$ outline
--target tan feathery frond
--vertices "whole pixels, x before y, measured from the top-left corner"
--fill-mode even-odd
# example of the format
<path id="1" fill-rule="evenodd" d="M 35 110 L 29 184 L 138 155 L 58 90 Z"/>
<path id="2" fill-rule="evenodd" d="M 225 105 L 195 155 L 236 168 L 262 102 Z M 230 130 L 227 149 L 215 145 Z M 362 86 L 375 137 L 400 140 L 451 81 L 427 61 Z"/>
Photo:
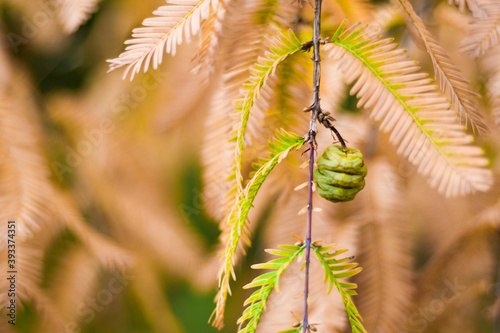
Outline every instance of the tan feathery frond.
<path id="1" fill-rule="evenodd" d="M 14 269 L 16 272 L 16 299 L 26 301 L 32 300 L 40 304 L 36 304 L 39 310 L 46 311 L 54 321 L 58 321 L 59 316 L 56 312 L 50 300 L 48 300 L 40 286 L 42 279 L 42 273 L 44 266 L 44 260 L 47 248 L 51 240 L 51 234 L 52 230 L 45 229 L 38 233 L 36 238 L 31 239 L 28 241 L 21 241 L 16 235 L 15 263 Z M 0 302 L 7 305 L 8 295 L 8 291 L 10 288 L 10 281 L 3 277 L 0 281 Z M 0 264 L 4 267 L 9 267 L 7 264 L 7 248 L 0 250 Z"/>
<path id="2" fill-rule="evenodd" d="M 0 98 L 0 172 L 2 176 L 0 180 L 0 219 L 4 221 L 13 220 L 17 222 L 17 236 L 19 240 L 25 240 L 39 231 L 44 223 L 50 220 L 51 194 L 50 176 L 42 144 L 42 131 L 33 101 L 24 87 L 27 83 L 23 79 L 18 77 L 18 82 L 11 81 L 9 88 L 1 87 Z M 0 248 L 5 247 L 5 238 L 0 239 Z M 4 235 L 6 229 L 0 231 L 0 235 Z"/>
<path id="3" fill-rule="evenodd" d="M 90 171 L 87 166 L 82 174 L 89 182 L 92 190 L 100 192 L 95 199 L 106 214 L 110 216 L 113 229 L 134 246 L 131 251 L 147 251 L 150 255 L 158 258 L 167 269 L 183 276 L 192 276 L 199 270 L 202 265 L 201 259 L 202 247 L 199 241 L 191 235 L 183 224 L 180 216 L 151 201 L 151 197 L 139 194 L 129 193 L 124 190 L 125 182 L 118 184 L 114 181 L 104 180 L 102 177 L 104 173 L 101 169 Z M 137 220 L 145 220 L 149 221 L 141 228 L 141 232 L 137 232 Z M 166 243 L 165 239 L 170 239 Z"/>
<path id="4" fill-rule="evenodd" d="M 359 302 L 358 308 L 363 317 L 367 331 L 375 333 L 396 333 L 404 331 L 412 302 L 413 284 L 411 246 L 406 218 L 404 194 L 401 188 L 401 184 L 395 169 L 384 160 L 368 160 L 369 170 L 365 189 L 359 195 L 358 207 L 361 220 L 359 247 L 357 260 L 363 268 L 363 274 L 359 275 L 356 281 L 359 285 L 359 293 L 362 297 Z"/>
<path id="5" fill-rule="evenodd" d="M 485 56 L 480 62 L 482 70 L 487 78 L 487 82 L 486 85 L 488 96 L 490 103 L 489 103 L 492 108 L 491 112 L 496 126 L 500 128 L 500 47 L 496 47 L 489 52 Z"/>
<path id="6" fill-rule="evenodd" d="M 86 184 L 86 189 L 91 193 L 91 198 L 108 217 L 109 226 L 116 238 L 127 243 L 131 251 L 147 251 L 150 255 L 155 257 L 169 270 L 189 277 L 195 275 L 202 263 L 202 244 L 198 238 L 190 232 L 182 218 L 179 207 L 176 211 L 163 202 L 164 195 L 157 184 L 158 180 L 153 169 L 149 169 L 149 175 L 144 170 L 143 161 L 158 159 L 158 152 L 150 151 L 146 145 L 139 144 L 139 140 L 127 130 L 117 126 L 113 131 L 104 135 L 99 145 L 95 146 L 93 152 L 81 160 L 73 171 L 78 180 Z M 72 109 L 54 110 L 52 115 L 68 132 L 68 136 L 75 142 L 81 142 L 83 133 L 98 128 L 100 122 L 108 118 L 95 114 L 89 109 L 78 110 Z M 149 222 L 141 227 L 141 232 L 137 232 L 137 220 L 145 220 Z M 80 194 L 85 197 L 90 194 L 85 192 Z M 126 188 L 134 188 L 134 191 L 127 191 Z"/>
<path id="7" fill-rule="evenodd" d="M 387 4 L 379 7 L 378 6 L 372 22 L 370 22 L 370 26 L 376 29 L 383 31 L 388 31 L 392 27 L 404 24 L 405 20 L 403 19 L 401 11 L 397 8 L 391 3 Z"/>
<path id="8" fill-rule="evenodd" d="M 88 299 L 96 296 L 98 291 L 99 267 L 92 256 L 88 254 L 86 250 L 80 246 L 76 246 L 66 250 L 63 257 L 59 261 L 54 273 L 48 283 L 48 289 L 52 299 L 53 299 L 57 309 L 63 316 L 67 322 L 72 321 L 78 322 L 79 316 L 81 311 L 78 311 L 79 307 Z M 60 327 L 44 327 L 45 331 L 58 331 L 65 330 L 64 326 Z"/>
<path id="9" fill-rule="evenodd" d="M 405 60 L 407 56 L 404 50 L 398 50 L 391 39 L 380 39 L 360 24 L 356 24 L 344 32 L 340 29 L 332 39 L 332 44 L 326 46 L 331 57 L 339 61 L 339 66 L 348 84 L 355 83 L 351 90 L 351 94 L 356 94 L 360 99 L 357 106 L 362 106 L 371 111 L 371 117 L 380 123 L 380 130 L 390 133 L 389 141 L 398 147 L 398 154 L 408 158 L 411 163 L 417 166 L 419 173 L 429 177 L 430 185 L 448 196 L 464 195 L 472 192 L 489 190 L 492 184 L 492 175 L 490 170 L 486 168 L 488 161 L 483 155 L 483 150 L 473 144 L 473 137 L 466 134 L 464 127 L 459 124 L 455 112 L 450 109 L 449 103 L 436 86 L 430 84 L 431 81 L 425 73 L 418 73 L 417 62 Z"/>
<path id="10" fill-rule="evenodd" d="M 92 13 L 94 13 L 97 9 L 98 4 L 101 0 L 63 0 L 60 4 L 58 15 L 58 20 L 62 23 L 64 31 L 69 34 L 73 33 L 83 24 L 89 19 Z"/>
<path id="11" fill-rule="evenodd" d="M 198 33 L 200 29 L 202 21 L 209 17 L 211 11 L 216 9 L 218 5 L 218 0 L 166 0 L 168 5 L 160 7 L 152 13 L 157 16 L 143 20 L 143 27 L 134 29 L 132 33 L 132 39 L 127 40 L 124 44 L 128 45 L 123 53 L 117 58 L 109 60 L 110 66 L 109 71 L 125 66 L 127 66 L 122 78 L 126 78 L 130 72 L 131 80 L 143 68 L 145 73 L 149 68 L 151 63 L 154 70 L 163 62 L 163 52 L 175 55 L 177 46 L 183 42 L 184 38 L 189 42 L 192 36 Z"/>
<path id="12" fill-rule="evenodd" d="M 57 207 L 55 210 L 55 214 L 79 239 L 101 264 L 111 269 L 121 268 L 122 269 L 130 266 L 132 262 L 132 255 L 109 239 L 94 230 L 84 221 L 78 208 L 69 195 L 59 190 L 53 190 L 54 201 L 57 202 Z"/>
<path id="13" fill-rule="evenodd" d="M 234 115 L 234 101 L 245 97 L 240 91 L 243 85 L 250 75 L 250 69 L 256 62 L 258 58 L 268 46 L 272 37 L 278 32 L 277 28 L 293 20 L 292 12 L 288 0 L 279 1 L 279 6 L 275 7 L 271 6 L 268 11 L 260 11 L 270 0 L 260 0 L 258 1 L 247 1 L 243 4 L 232 1 L 228 5 L 221 44 L 221 72 L 215 92 L 211 100 L 206 121 L 206 135 L 203 141 L 202 154 L 201 160 L 204 168 L 203 177 L 204 189 L 203 193 L 204 201 L 211 216 L 220 222 L 228 213 L 235 195 L 234 186 L 235 178 L 227 179 L 232 167 L 234 158 L 234 142 L 229 142 L 235 125 L 238 121 L 238 116 Z M 248 133 L 252 134 L 245 137 L 246 140 L 262 137 L 260 133 L 265 116 L 263 110 L 270 96 L 266 92 L 270 88 L 266 88 L 253 109 L 253 116 L 248 123 Z M 263 143 L 267 140 L 260 138 Z"/>
<path id="14" fill-rule="evenodd" d="M 230 75 L 225 76 L 215 91 L 210 102 L 207 117 L 205 123 L 205 133 L 201 153 L 201 160 L 203 168 L 202 181 L 203 179 L 203 201 L 209 215 L 217 221 L 221 221 L 228 212 L 233 195 L 229 190 L 233 187 L 227 177 L 234 157 L 233 148 L 234 144 L 229 141 L 233 126 L 236 120 L 230 118 L 231 110 L 233 109 L 231 95 L 235 100 L 237 96 L 234 85 L 241 86 L 238 82 L 234 82 Z"/>
<path id="15" fill-rule="evenodd" d="M 35 311 L 40 317 L 44 318 L 44 322 L 52 326 L 62 328 L 66 323 L 49 295 L 41 288 L 42 276 L 42 272 L 44 268 L 46 251 L 51 239 L 50 236 L 52 230 L 44 231 L 38 233 L 36 238 L 32 239 L 27 242 L 16 239 L 16 267 L 15 296 L 18 312 L 22 305 L 22 302 L 31 303 Z M 10 282 L 5 275 L 0 281 L 0 302 L 6 305 L 10 298 L 9 296 Z M 7 268 L 7 250 L 0 250 L 0 265 Z M 35 329 L 38 332 L 46 332 L 46 331 Z M 18 322 L 19 316 L 16 320 Z"/>
<path id="16" fill-rule="evenodd" d="M 242 27 L 237 22 L 247 23 L 246 11 L 239 11 L 235 2 L 231 1 L 228 5 L 226 18 L 224 22 L 223 43 L 220 47 L 230 57 L 221 63 L 221 72 L 215 84 L 216 88 L 209 103 L 205 123 L 205 133 L 201 151 L 201 162 L 204 170 L 202 175 L 203 185 L 203 201 L 209 215 L 217 221 L 221 221 L 229 212 L 233 195 L 229 190 L 233 187 L 227 178 L 233 156 L 232 149 L 233 144 L 229 142 L 231 132 L 237 120 L 231 117 L 233 109 L 233 101 L 238 98 L 240 88 L 248 74 L 248 66 L 240 65 L 241 62 L 253 62 L 257 56 L 257 52 L 236 53 L 241 47 L 231 48 L 226 42 L 236 44 L 239 40 L 237 31 Z M 234 31 L 230 30 L 228 26 L 234 26 Z"/>
<path id="17" fill-rule="evenodd" d="M 104 150 L 94 156 L 85 159 L 78 171 L 79 175 L 88 183 L 90 188 L 95 194 L 94 198 L 98 204 L 110 218 L 111 226 L 115 232 L 132 244 L 131 252 L 143 250 L 160 259 L 163 265 L 173 272 L 186 276 L 191 276 L 198 270 L 201 264 L 202 245 L 196 237 L 189 233 L 181 218 L 180 214 L 166 207 L 160 199 L 152 200 L 152 198 L 161 198 L 160 194 L 146 180 L 144 184 L 138 184 L 132 180 L 125 170 L 126 166 L 120 166 L 126 159 L 119 161 L 108 157 L 108 151 Z M 137 232 L 137 220 L 145 220 L 149 223 L 142 225 L 141 232 Z M 121 170 L 120 178 L 113 177 L 114 170 Z M 136 188 L 134 192 L 126 191 L 125 188 Z M 114 143 L 103 143 L 104 146 Z M 165 239 L 170 239 L 166 243 Z"/>
<path id="18" fill-rule="evenodd" d="M 321 99 L 322 109 L 328 112 L 333 112 L 334 117 L 347 93 L 347 89 L 342 79 L 342 76 L 336 65 L 338 65 L 331 58 L 327 58 L 323 60 L 322 65 L 323 71 L 321 81 L 322 79 L 322 84 L 320 88 L 320 93 Z"/>
<path id="19" fill-rule="evenodd" d="M 19 299 L 28 300 L 38 291 L 42 277 L 43 262 L 44 256 L 44 250 L 39 242 L 21 242 L 16 239 L 16 256 L 15 271 L 17 271 L 18 280 L 16 284 L 16 293 Z M 7 297 L 7 290 L 1 289 L 2 293 L 1 297 L 4 304 Z M 1 262 L 6 267 L 8 267 L 6 260 Z M 6 259 L 7 257 L 7 253 L 2 251 L 2 253 Z M 5 285 L 3 280 L 1 286 Z M 7 285 L 4 289 L 9 289 Z"/>
<path id="20" fill-rule="evenodd" d="M 489 3 L 489 0 L 483 1 L 485 0 L 448 0 L 448 2 L 451 6 L 453 4 L 459 7 L 460 12 L 464 12 L 466 7 L 471 11 L 474 16 L 475 17 L 484 19 L 484 18 L 488 17 L 488 13 L 486 8 L 485 7 L 485 3 Z"/>
<path id="21" fill-rule="evenodd" d="M 482 18 L 474 19 L 467 30 L 467 35 L 460 46 L 460 52 L 476 58 L 487 53 L 488 50 L 498 44 L 500 37 L 500 3 L 496 2 L 487 8 L 488 17 Z"/>
<path id="22" fill-rule="evenodd" d="M 188 117 L 193 117 L 199 111 L 199 105 L 203 104 L 210 96 L 211 91 L 208 86 L 208 81 L 205 82 L 199 79 L 201 74 L 197 75 L 187 72 L 191 66 L 186 66 L 181 77 L 174 75 L 168 70 L 168 79 L 162 82 L 159 88 L 163 99 L 168 101 L 168 104 L 161 101 L 157 104 L 154 118 L 151 120 L 152 126 L 155 130 L 165 133 L 174 131 L 182 125 Z M 203 110 L 202 114 L 206 115 L 206 110 Z M 179 63 L 175 62 L 179 69 Z M 157 71 L 151 73 L 159 73 Z"/>
<path id="23" fill-rule="evenodd" d="M 51 183 L 43 146 L 43 132 L 35 102 L 30 90 L 31 86 L 27 79 L 8 59 L 4 52 L 0 52 L 0 116 L 0 217 L 2 230 L 0 230 L 0 265 L 16 271 L 16 300 L 34 301 L 37 311 L 43 314 L 48 321 L 61 322 L 61 318 L 40 288 L 46 247 L 53 232 L 60 228 L 54 223 L 49 224 L 52 212 Z M 15 221 L 15 268 L 7 266 L 7 239 L 14 240 L 6 237 L 8 220 Z M 6 304 L 10 286 L 9 280 L 3 278 L 0 282 L 0 303 Z"/>
<path id="24" fill-rule="evenodd" d="M 464 78 L 460 70 L 452 63 L 448 54 L 439 44 L 431 33 L 427 29 L 425 25 L 415 12 L 411 4 L 408 0 L 399 0 L 404 9 L 412 21 L 432 60 L 434 70 L 442 91 L 449 97 L 452 105 L 457 111 L 462 121 L 471 123 L 472 127 L 480 132 L 487 132 L 487 127 L 474 99 L 480 96 L 472 90 L 470 82 Z"/>
<path id="25" fill-rule="evenodd" d="M 219 5 L 217 10 L 212 11 L 210 15 L 202 25 L 200 46 L 193 58 L 194 67 L 192 68 L 192 72 L 197 75 L 204 68 L 208 73 L 208 78 L 213 74 L 216 64 L 216 57 L 219 44 L 224 25 L 223 24 L 227 11 L 227 6 L 224 0 L 219 0 Z"/>

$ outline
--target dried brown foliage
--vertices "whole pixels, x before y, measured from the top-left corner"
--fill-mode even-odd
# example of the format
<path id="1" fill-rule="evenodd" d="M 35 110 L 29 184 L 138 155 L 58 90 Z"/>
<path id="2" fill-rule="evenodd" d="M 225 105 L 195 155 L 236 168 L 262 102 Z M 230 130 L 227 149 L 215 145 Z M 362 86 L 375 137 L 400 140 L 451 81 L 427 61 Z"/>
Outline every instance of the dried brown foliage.
<path id="1" fill-rule="evenodd" d="M 220 259 L 231 228 L 226 222 L 238 193 L 237 179 L 229 177 L 234 171 L 236 141 L 231 141 L 241 119 L 234 101 L 246 98 L 244 85 L 279 33 L 291 28 L 302 42 L 310 38 L 311 5 L 287 0 L 170 0 L 151 15 L 158 2 L 56 1 L 44 7 L 29 1 L 0 1 L 15 13 L 17 25 L 3 21 L 0 59 L 0 271 L 7 266 L 7 220 L 17 221 L 18 299 L 37 314 L 31 328 L 36 332 L 59 332 L 71 322 L 85 331 L 105 332 L 139 308 L 144 314 L 143 324 L 155 332 L 184 332 L 190 324 L 176 311 L 183 297 L 194 303 L 216 288 Z M 435 10 L 421 9 L 401 0 L 405 13 L 377 2 L 324 0 L 324 39 L 334 32 L 345 17 L 354 30 L 358 20 L 380 28 L 375 34 L 369 27 L 360 34 L 374 47 L 370 60 L 381 67 L 378 77 L 346 49 L 332 43 L 324 47 L 322 103 L 349 144 L 363 151 L 368 165 L 367 186 L 353 202 L 334 205 L 315 197 L 314 238 L 349 250 L 365 269 L 356 278 L 360 295 L 355 298 L 368 332 L 465 332 L 492 331 L 499 307 L 493 284 L 498 283 L 499 194 L 496 188 L 500 131 L 500 6 L 497 0 L 450 0 Z M 241 186 L 246 186 L 257 158 L 267 155 L 267 140 L 280 128 L 305 135 L 309 119 L 301 110 L 310 104 L 312 65 L 306 52 L 296 52 L 267 76 L 250 110 L 241 163 Z M 306 204 L 305 190 L 299 188 L 307 179 L 302 151 L 293 151 L 277 166 L 259 192 L 245 226 L 250 243 L 257 237 L 262 248 L 295 242 L 291 234 L 303 235 L 305 217 L 298 214 Z M 293 324 L 301 310 L 302 280 L 299 264 L 282 277 L 280 292 L 271 297 L 259 330 L 276 332 Z M 311 317 L 319 332 L 344 331 L 348 325 L 339 297 L 324 294 L 321 273 L 313 273 Z M 77 89 L 45 88 L 30 54 L 65 60 L 66 70 L 85 65 L 85 81 Z M 133 277 L 88 323 L 78 310 L 118 276 Z M 226 317 L 226 332 L 232 332 L 244 297 L 239 288 L 252 278 L 241 274 L 231 289 L 236 300 Z M 150 15 L 142 28 L 135 29 L 124 54 L 110 61 L 113 73 L 106 75 L 105 60 L 117 55 L 132 26 Z M 320 150 L 335 141 L 327 130 L 321 130 L 317 140 Z M 0 283 L 0 304 L 6 303 L 8 284 L 2 272 Z M 264 261 L 261 255 L 245 258 L 247 244 L 239 244 L 236 257 Z M 170 297 L 181 283 L 192 286 L 181 298 Z M 206 306 L 206 317 L 190 314 L 191 321 L 205 324 L 212 308 Z M 220 235 L 206 236 L 203 228 L 214 229 L 219 222 Z M 6 325 L 2 311 L 1 332 L 17 331 Z M 469 28 L 460 30 L 450 26 L 470 21 Z M 194 160 L 200 174 L 188 176 Z M 246 272 L 236 259 L 233 264 L 236 272 Z M 410 51 L 406 56 L 388 37 Z M 47 66 L 48 80 L 59 80 Z M 423 73 L 435 73 L 436 83 Z M 405 106 L 418 108 L 412 115 Z"/>

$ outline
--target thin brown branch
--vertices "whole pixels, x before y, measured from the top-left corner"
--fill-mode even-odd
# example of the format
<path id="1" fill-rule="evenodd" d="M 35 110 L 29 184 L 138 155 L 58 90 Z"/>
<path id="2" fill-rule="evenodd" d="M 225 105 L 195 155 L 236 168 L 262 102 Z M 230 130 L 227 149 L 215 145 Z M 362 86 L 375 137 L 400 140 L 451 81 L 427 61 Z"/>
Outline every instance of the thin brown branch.
<path id="1" fill-rule="evenodd" d="M 312 216 L 313 204 L 312 200 L 313 190 L 313 180 L 315 144 L 315 138 L 317 131 L 317 116 L 321 113 L 319 92 L 320 90 L 320 79 L 321 61 L 320 54 L 321 10 L 322 0 L 316 0 L 315 5 L 315 12 L 313 38 L 313 59 L 314 63 L 313 80 L 313 101 L 310 109 L 312 112 L 308 136 L 310 147 L 309 168 L 308 191 L 308 200 L 307 223 L 305 255 L 305 276 L 304 299 L 303 332 L 306 333 L 309 329 L 308 307 L 309 295 L 309 277 L 310 255 L 310 251 L 312 235 Z"/>

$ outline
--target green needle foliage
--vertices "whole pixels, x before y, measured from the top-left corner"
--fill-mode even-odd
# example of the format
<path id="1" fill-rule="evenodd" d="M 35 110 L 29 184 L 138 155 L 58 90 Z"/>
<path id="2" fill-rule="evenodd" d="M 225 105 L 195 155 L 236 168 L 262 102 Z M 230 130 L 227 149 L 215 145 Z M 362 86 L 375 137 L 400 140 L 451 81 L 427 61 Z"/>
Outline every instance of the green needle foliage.
<path id="1" fill-rule="evenodd" d="M 280 245 L 280 250 L 269 250 L 268 252 L 279 257 L 263 264 L 252 265 L 252 269 L 269 269 L 270 271 L 263 274 L 254 279 L 251 283 L 247 284 L 244 288 L 259 288 L 243 303 L 246 307 L 238 322 L 240 329 L 237 333 L 251 333 L 255 332 L 262 314 L 266 307 L 266 303 L 271 293 L 275 288 L 278 292 L 278 285 L 279 279 L 291 263 L 303 252 L 305 245 L 300 246 Z M 324 283 L 328 283 L 327 293 L 330 293 L 334 285 L 340 294 L 351 324 L 353 333 L 367 333 L 362 324 L 362 319 L 357 309 L 352 301 L 351 296 L 357 295 L 354 289 L 358 286 L 353 283 L 348 283 L 340 280 L 349 278 L 359 273 L 362 269 L 357 263 L 349 262 L 353 259 L 350 257 L 339 259 L 334 258 L 349 250 L 344 249 L 335 251 L 331 253 L 329 252 L 333 247 L 333 245 L 319 247 L 313 244 L 310 248 L 314 251 L 319 262 L 325 271 Z M 285 333 L 300 332 L 304 325 L 300 324 L 299 326 L 279 333 Z"/>
<path id="2" fill-rule="evenodd" d="M 245 302 L 244 305 L 247 306 L 238 321 L 240 328 L 238 333 L 251 333 L 255 332 L 262 314 L 265 309 L 267 301 L 273 289 L 278 290 L 278 285 L 279 279 L 291 263 L 303 252 L 305 245 L 300 246 L 280 245 L 281 250 L 269 250 L 268 252 L 279 257 L 278 259 L 274 259 L 266 263 L 253 265 L 252 269 L 267 269 L 272 270 L 259 276 L 244 287 L 245 289 L 259 287 Z M 295 328 L 293 332 L 298 331 Z"/>
<path id="3" fill-rule="evenodd" d="M 324 283 L 328 282 L 328 288 L 327 293 L 330 293 L 334 286 L 337 288 L 342 298 L 344 306 L 347 312 L 353 333 L 366 333 L 366 331 L 362 324 L 362 319 L 356 307 L 352 301 L 351 296 L 358 295 L 354 289 L 358 286 L 353 283 L 342 282 L 340 279 L 348 278 L 353 276 L 360 272 L 363 269 L 356 263 L 350 262 L 351 257 L 340 259 L 333 258 L 341 254 L 346 252 L 349 250 L 338 250 L 332 253 L 328 252 L 334 245 L 318 247 L 313 245 L 311 246 L 315 253 L 317 258 L 325 271 Z"/>
<path id="4" fill-rule="evenodd" d="M 244 98 L 236 101 L 236 109 L 240 114 L 240 121 L 237 127 L 236 140 L 237 149 L 235 151 L 235 170 L 238 189 L 241 191 L 243 179 L 241 172 L 242 168 L 242 156 L 244 145 L 244 139 L 248 122 L 252 108 L 259 96 L 260 91 L 266 82 L 269 76 L 273 75 L 278 65 L 282 62 L 289 56 L 301 50 L 302 46 L 300 42 L 290 29 L 287 35 L 280 33 L 276 39 L 272 42 L 271 50 L 266 52 L 264 57 L 260 57 L 255 65 L 251 70 L 251 76 L 243 86 Z"/>
<path id="5" fill-rule="evenodd" d="M 259 164 L 256 164 L 258 169 L 253 176 L 244 189 L 237 197 L 228 218 L 227 222 L 230 227 L 226 248 L 224 254 L 224 261 L 220 281 L 220 289 L 216 297 L 217 306 L 213 314 L 218 318 L 222 318 L 223 313 L 227 296 L 230 291 L 229 283 L 231 274 L 235 280 L 233 268 L 234 267 L 236 251 L 241 238 L 244 234 L 244 229 L 248 214 L 255 198 L 262 185 L 274 167 L 284 159 L 292 149 L 298 149 L 304 144 L 304 140 L 301 136 L 281 130 L 277 134 L 277 138 L 269 144 L 271 152 L 268 159 L 261 159 Z"/>

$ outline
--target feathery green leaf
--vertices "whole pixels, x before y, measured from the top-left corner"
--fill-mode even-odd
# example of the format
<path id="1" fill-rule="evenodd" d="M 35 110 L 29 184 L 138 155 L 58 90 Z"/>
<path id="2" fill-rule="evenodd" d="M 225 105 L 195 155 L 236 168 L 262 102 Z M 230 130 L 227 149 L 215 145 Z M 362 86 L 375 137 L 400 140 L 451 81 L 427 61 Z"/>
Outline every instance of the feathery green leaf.
<path id="1" fill-rule="evenodd" d="M 236 101 L 236 110 L 240 115 L 240 121 L 236 129 L 236 142 L 234 170 L 238 189 L 242 191 L 243 185 L 243 178 L 241 172 L 242 156 L 244 145 L 244 139 L 248 122 L 252 108 L 259 96 L 260 91 L 266 82 L 269 76 L 273 75 L 278 65 L 282 62 L 289 56 L 301 50 L 302 46 L 300 42 L 290 29 L 287 35 L 280 33 L 272 43 L 271 49 L 265 53 L 265 57 L 260 57 L 255 65 L 251 70 L 251 75 L 247 82 L 243 84 L 244 98 Z"/>
<path id="2" fill-rule="evenodd" d="M 269 252 L 281 257 L 263 264 L 253 265 L 252 268 L 257 269 L 274 269 L 271 271 L 263 274 L 255 279 L 244 287 L 245 289 L 259 287 L 245 302 L 246 307 L 241 317 L 238 319 L 239 329 L 238 333 L 251 333 L 255 332 L 262 314 L 265 309 L 267 301 L 273 289 L 278 290 L 278 285 L 279 279 L 288 267 L 299 255 L 305 249 L 305 244 L 289 251 L 275 250 Z M 284 332 L 296 332 L 296 329 L 291 331 L 289 330 Z M 246 326 L 242 328 L 243 324 Z"/>
<path id="3" fill-rule="evenodd" d="M 355 83 L 350 91 L 359 97 L 358 107 L 362 106 L 371 111 L 371 117 L 380 122 L 380 130 L 390 133 L 389 141 L 398 147 L 398 154 L 408 158 L 411 163 L 419 167 L 418 172 L 429 177 L 430 185 L 448 196 L 454 196 L 489 190 L 493 181 L 491 172 L 487 167 L 488 161 L 484 156 L 482 149 L 473 144 L 473 137 L 466 133 L 464 126 L 460 124 L 446 97 L 442 93 L 437 86 L 431 84 L 431 80 L 426 73 L 418 73 L 417 62 L 406 60 L 408 56 L 404 50 L 397 49 L 391 39 L 382 39 L 364 26 L 356 24 L 343 32 L 344 24 L 339 29 L 342 33 L 324 48 L 330 49 L 330 55 L 339 61 L 339 66 L 348 84 Z"/>
<path id="4" fill-rule="evenodd" d="M 228 236 L 228 240 L 224 254 L 224 260 L 221 272 L 219 285 L 220 289 L 215 299 L 217 304 L 212 316 L 215 315 L 214 324 L 218 326 L 223 317 L 223 314 L 228 293 L 230 293 L 230 275 L 235 279 L 233 267 L 234 265 L 237 247 L 240 242 L 241 237 L 246 237 L 244 230 L 248 214 L 255 198 L 262 185 L 276 165 L 284 159 L 291 150 L 300 148 L 304 144 L 304 139 L 298 135 L 281 130 L 277 135 L 277 139 L 269 144 L 271 150 L 269 159 L 260 159 L 259 168 L 248 183 L 243 191 L 238 194 L 233 207 L 227 219 L 227 222 L 231 229 Z M 287 246 L 281 250 L 272 250 L 271 253 L 278 255 L 287 255 L 291 247 Z"/>
<path id="5" fill-rule="evenodd" d="M 347 250 L 340 250 L 330 253 L 328 251 L 330 247 L 322 247 L 318 248 L 311 244 L 311 247 L 314 251 L 319 262 L 325 271 L 325 283 L 328 282 L 328 294 L 335 285 L 340 294 L 350 322 L 353 333 L 367 333 L 362 324 L 362 319 L 356 307 L 352 301 L 351 296 L 356 295 L 355 289 L 358 285 L 351 283 L 340 282 L 339 279 L 347 278 L 355 275 L 361 271 L 362 267 L 356 267 L 358 263 L 342 264 L 345 262 L 352 259 L 350 258 L 346 258 L 338 260 L 330 259 L 335 256 L 346 251 Z"/>

